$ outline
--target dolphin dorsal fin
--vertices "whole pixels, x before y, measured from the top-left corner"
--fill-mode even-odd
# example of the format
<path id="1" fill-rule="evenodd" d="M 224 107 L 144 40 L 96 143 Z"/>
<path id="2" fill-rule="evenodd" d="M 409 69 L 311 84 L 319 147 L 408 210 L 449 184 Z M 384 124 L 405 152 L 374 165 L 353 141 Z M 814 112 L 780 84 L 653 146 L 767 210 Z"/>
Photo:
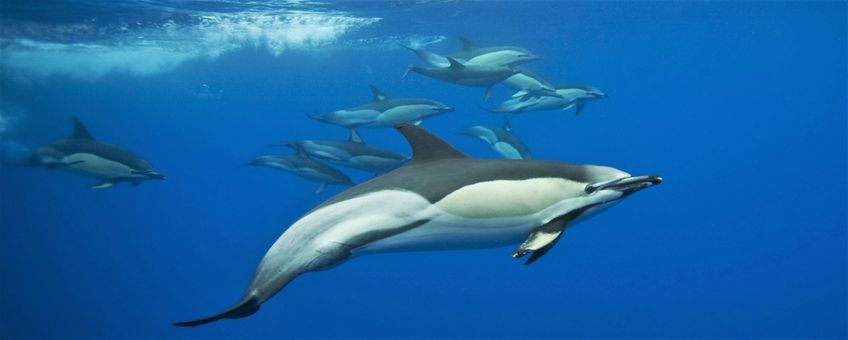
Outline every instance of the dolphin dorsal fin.
<path id="1" fill-rule="evenodd" d="M 349 140 L 350 142 L 359 143 L 364 143 L 362 139 L 358 133 L 355 129 L 356 128 L 349 128 L 349 132 L 350 132 L 349 136 Z"/>
<path id="2" fill-rule="evenodd" d="M 447 57 L 448 62 L 449 60 L 450 66 L 448 67 L 453 68 L 463 68 L 464 66 L 464 65 L 455 59 L 450 57 Z"/>
<path id="3" fill-rule="evenodd" d="M 424 129 L 409 123 L 399 123 L 394 126 L 405 138 L 410 145 L 412 150 L 412 157 L 411 164 L 419 164 L 443 159 L 458 158 L 467 158 L 469 157 L 457 150 L 443 140 Z"/>
<path id="4" fill-rule="evenodd" d="M 462 37 L 458 38 L 460 39 L 463 45 L 463 50 L 466 51 L 471 51 L 475 49 L 476 49 L 476 45 L 466 37 Z"/>
<path id="5" fill-rule="evenodd" d="M 388 99 L 388 97 L 383 94 L 380 90 L 373 85 L 369 85 L 373 95 L 373 100 L 376 101 L 380 101 Z"/>
<path id="6" fill-rule="evenodd" d="M 86 128 L 78 118 L 75 117 L 73 118 L 74 128 L 71 138 L 76 139 L 82 139 L 91 140 L 95 139 L 91 135 Z"/>

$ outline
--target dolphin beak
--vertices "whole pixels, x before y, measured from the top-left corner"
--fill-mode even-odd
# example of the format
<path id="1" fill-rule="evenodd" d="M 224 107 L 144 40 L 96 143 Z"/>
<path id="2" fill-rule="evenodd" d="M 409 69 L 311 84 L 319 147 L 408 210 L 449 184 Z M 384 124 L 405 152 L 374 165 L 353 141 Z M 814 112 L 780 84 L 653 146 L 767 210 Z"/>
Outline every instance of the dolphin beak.
<path id="1" fill-rule="evenodd" d="M 626 194 L 630 194 L 648 187 L 660 184 L 664 180 L 659 176 L 632 176 L 630 177 L 625 177 L 608 181 L 593 183 L 586 186 L 585 191 L 587 193 L 592 193 L 599 190 L 607 189 L 620 191 Z"/>
<path id="2" fill-rule="evenodd" d="M 454 108 L 450 107 L 444 107 L 439 110 L 444 113 L 450 112 L 453 112 L 454 110 Z"/>
<path id="3" fill-rule="evenodd" d="M 533 54 L 524 54 L 520 56 L 527 58 L 527 60 L 532 61 L 542 60 L 543 58 L 544 57 Z"/>
<path id="4" fill-rule="evenodd" d="M 148 177 L 148 178 L 160 180 L 164 180 L 165 178 L 165 176 L 157 172 L 150 172 L 144 175 Z"/>

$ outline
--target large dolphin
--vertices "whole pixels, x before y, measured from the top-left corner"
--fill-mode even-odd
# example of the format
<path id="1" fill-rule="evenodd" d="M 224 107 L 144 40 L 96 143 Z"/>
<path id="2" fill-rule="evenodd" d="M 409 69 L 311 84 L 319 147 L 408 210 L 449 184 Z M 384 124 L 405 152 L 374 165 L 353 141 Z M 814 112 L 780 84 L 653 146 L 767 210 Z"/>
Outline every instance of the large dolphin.
<path id="1" fill-rule="evenodd" d="M 510 67 L 472 64 L 464 64 L 454 59 L 449 57 L 449 67 L 424 68 L 415 66 L 409 66 L 407 72 L 410 71 L 447 82 L 474 87 L 482 87 L 486 88 L 485 96 L 487 100 L 491 93 L 492 86 L 518 73 L 519 71 Z"/>
<path id="2" fill-rule="evenodd" d="M 353 185 L 352 180 L 343 173 L 332 167 L 315 160 L 309 158 L 302 153 L 297 155 L 288 155 L 280 156 L 276 155 L 260 156 L 246 163 L 245 166 L 260 166 L 273 168 L 290 172 L 302 177 L 319 183 L 319 187 L 315 190 L 315 194 L 323 192 L 328 184 Z"/>
<path id="3" fill-rule="evenodd" d="M 453 111 L 453 109 L 437 101 L 420 98 L 390 98 L 386 96 L 378 89 L 374 85 L 370 86 L 373 96 L 373 100 L 366 104 L 325 114 L 313 114 L 308 117 L 324 122 L 350 128 L 361 127 L 381 127 L 390 126 L 399 122 L 410 122 L 419 123 L 424 119 L 431 116 Z"/>
<path id="4" fill-rule="evenodd" d="M 302 152 L 311 157 L 331 162 L 336 164 L 370 172 L 381 173 L 387 172 L 400 166 L 410 158 L 397 153 L 365 144 L 354 128 L 350 130 L 350 137 L 347 141 L 335 140 L 303 140 L 292 142 L 285 144 L 299 152 Z"/>
<path id="5" fill-rule="evenodd" d="M 432 66 L 441 67 L 451 66 L 448 58 L 452 58 L 466 64 L 497 66 L 507 67 L 508 66 L 516 66 L 527 62 L 542 59 L 526 49 L 515 46 L 506 46 L 478 47 L 472 42 L 466 38 L 462 37 L 460 39 L 463 45 L 463 50 L 448 54 L 444 56 L 431 52 L 402 45 L 401 46 L 412 51 L 423 61 Z"/>
<path id="6" fill-rule="evenodd" d="M 580 114 L 587 102 L 602 98 L 608 98 L 607 94 L 592 86 L 573 84 L 555 86 L 556 96 L 543 95 L 539 96 L 530 95 L 525 91 L 520 91 L 516 93 L 509 99 L 503 102 L 490 111 L 497 113 L 518 113 L 528 111 L 567 110 L 575 107 L 575 114 Z"/>
<path id="7" fill-rule="evenodd" d="M 240 302 L 217 315 L 192 321 L 174 323 L 178 326 L 196 326 L 225 318 L 232 319 L 248 316 L 300 274 L 332 268 L 357 255 L 386 252 L 499 247 L 522 243 L 511 255 L 516 258 L 532 253 L 527 263 L 532 263 L 548 251 L 560 237 L 565 227 L 605 209 L 633 193 L 661 182 L 658 176 L 635 176 L 610 167 L 543 161 L 511 160 L 481 160 L 469 158 L 429 132 L 411 124 L 399 124 L 397 128 L 412 146 L 412 160 L 408 165 L 349 189 L 329 199 L 308 212 L 285 231 L 265 254 Z"/>
<path id="8" fill-rule="evenodd" d="M 530 152 L 526 145 L 516 136 L 512 132 L 511 127 L 507 118 L 505 117 L 503 127 L 492 127 L 477 125 L 469 128 L 464 133 L 469 136 L 475 137 L 487 143 L 497 152 L 505 158 L 510 159 L 530 159 Z"/>
<path id="9" fill-rule="evenodd" d="M 154 170 L 148 162 L 132 152 L 118 146 L 95 140 L 78 118 L 73 118 L 74 130 L 70 137 L 55 141 L 39 148 L 30 156 L 29 165 L 36 166 L 43 166 L 49 169 L 66 169 L 101 181 L 93 185 L 94 189 L 108 188 L 119 182 L 128 182 L 135 186 L 143 181 L 154 179 L 161 180 L 165 177 Z"/>

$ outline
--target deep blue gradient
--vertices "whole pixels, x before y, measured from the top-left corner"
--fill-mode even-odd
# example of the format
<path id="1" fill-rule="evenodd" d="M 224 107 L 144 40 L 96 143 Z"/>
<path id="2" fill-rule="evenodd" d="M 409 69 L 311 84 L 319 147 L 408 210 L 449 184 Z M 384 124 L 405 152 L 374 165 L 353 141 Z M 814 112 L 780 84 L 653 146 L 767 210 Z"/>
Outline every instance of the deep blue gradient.
<path id="1" fill-rule="evenodd" d="M 391 5 L 378 2 L 323 5 L 315 9 L 383 19 L 313 48 L 289 48 L 276 55 L 262 42 L 182 61 L 169 69 L 138 74 L 117 67 L 92 78 L 62 70 L 43 74 L 11 64 L 15 39 L 123 47 L 121 24 L 143 26 L 172 20 L 179 26 L 182 11 L 165 18 L 162 1 L 127 9 L 128 4 L 100 5 L 44 2 L 35 7 L 4 1 L 0 9 L 3 55 L 0 83 L 4 147 L 37 146 L 70 134 L 72 116 L 78 116 L 97 139 L 125 146 L 145 156 L 168 180 L 91 191 L 92 180 L 57 170 L 0 166 L 0 337 L 499 337 L 676 336 L 699 337 L 848 337 L 846 218 L 847 99 L 846 8 L 845 2 L 649 2 L 476 2 Z M 529 112 L 511 118 L 513 129 L 529 146 L 535 158 L 607 165 L 638 175 L 661 174 L 666 181 L 569 230 L 550 253 L 530 267 L 510 257 L 513 248 L 392 254 L 360 257 L 334 269 L 301 276 L 249 318 L 223 321 L 197 328 L 175 328 L 170 323 L 215 314 L 237 301 L 267 248 L 297 217 L 344 188 L 313 195 L 316 184 L 283 172 L 239 166 L 256 155 L 290 152 L 268 146 L 286 140 L 346 138 L 346 130 L 307 119 L 306 114 L 350 107 L 370 100 L 369 83 L 391 96 L 431 97 L 457 109 L 422 124 L 465 152 L 484 159 L 498 157 L 486 145 L 457 133 L 471 124 L 500 125 L 501 118 L 477 107 L 492 106 L 510 94 L 500 86 L 488 102 L 482 90 L 446 84 L 416 74 L 400 79 L 406 65 L 422 63 L 391 39 L 446 36 L 426 49 L 445 53 L 459 48 L 458 36 L 467 36 L 480 45 L 521 45 L 545 58 L 526 65 L 555 82 L 584 82 L 602 89 L 610 98 L 589 103 L 580 116 L 565 112 Z M 366 142 L 408 154 L 408 146 L 393 129 L 362 129 Z M 175 6 L 187 11 L 227 12 L 245 9 L 233 4 L 188 3 Z M 89 25 L 71 36 L 56 28 L 75 24 Z M 360 182 L 371 174 L 344 170 Z M 132 58 L 133 49 L 112 58 Z"/>

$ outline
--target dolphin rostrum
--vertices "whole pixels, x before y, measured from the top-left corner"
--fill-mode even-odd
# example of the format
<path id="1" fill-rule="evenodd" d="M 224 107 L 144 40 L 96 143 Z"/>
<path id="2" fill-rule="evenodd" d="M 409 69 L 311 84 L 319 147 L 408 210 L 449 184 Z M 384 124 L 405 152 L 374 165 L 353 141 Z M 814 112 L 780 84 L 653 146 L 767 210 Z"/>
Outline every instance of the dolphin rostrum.
<path id="1" fill-rule="evenodd" d="M 389 98 L 373 85 L 370 86 L 373 96 L 372 101 L 366 104 L 325 114 L 313 114 L 308 117 L 324 122 L 350 128 L 361 127 L 380 127 L 391 126 L 396 123 L 403 122 L 410 122 L 419 123 L 424 119 L 431 116 L 453 111 L 453 109 L 437 101 L 420 98 Z"/>
<path id="2" fill-rule="evenodd" d="M 258 157 L 246 163 L 245 166 L 260 166 L 273 168 L 290 172 L 302 177 L 319 183 L 319 187 L 315 190 L 315 194 L 323 192 L 328 184 L 353 185 L 352 180 L 339 170 L 315 160 L 309 158 L 302 152 L 296 155 L 274 156 L 276 155 L 262 156 Z"/>
<path id="3" fill-rule="evenodd" d="M 659 176 L 634 176 L 610 167 L 543 161 L 515 160 L 485 160 L 471 159 L 429 132 L 411 124 L 397 124 L 397 128 L 412 146 L 412 160 L 408 165 L 353 187 L 329 199 L 308 212 L 285 231 L 269 249 L 260 263 L 240 302 L 219 314 L 198 320 L 174 323 L 178 326 L 196 326 L 225 318 L 232 319 L 253 315 L 268 300 L 300 274 L 328 269 L 360 254 L 404 251 L 484 248 L 520 244 L 511 256 L 516 258 L 531 254 L 527 263 L 532 263 L 549 251 L 561 236 L 565 227 L 615 204 L 631 194 L 661 182 Z"/>
<path id="4" fill-rule="evenodd" d="M 135 186 L 146 180 L 156 179 L 161 181 L 165 177 L 154 170 L 149 163 L 132 152 L 117 146 L 95 140 L 78 118 L 73 118 L 74 130 L 70 137 L 55 141 L 39 148 L 30 156 L 29 165 L 34 166 L 43 166 L 49 169 L 66 169 L 101 181 L 91 187 L 95 189 L 108 188 L 119 182 L 128 182 Z"/>
<path id="5" fill-rule="evenodd" d="M 464 132 L 466 135 L 475 137 L 487 143 L 497 152 L 505 158 L 510 159 L 530 159 L 530 152 L 526 145 L 516 136 L 512 132 L 508 119 L 505 116 L 503 127 L 472 126 Z"/>
<path id="6" fill-rule="evenodd" d="M 365 144 L 359 136 L 355 129 L 350 128 L 350 139 L 345 141 L 331 140 L 303 140 L 287 143 L 285 145 L 294 149 L 299 152 L 304 152 L 310 157 L 361 170 L 378 173 L 383 173 L 394 169 L 400 166 L 409 159 L 407 157 L 397 153 Z"/>
<path id="7" fill-rule="evenodd" d="M 568 84 L 566 85 L 560 85 L 555 87 L 556 96 L 545 95 L 535 96 L 525 91 L 516 92 L 511 98 L 503 102 L 493 109 L 489 110 L 495 113 L 519 113 L 529 111 L 564 110 L 575 108 L 575 115 L 580 114 L 587 102 L 602 98 L 608 98 L 607 94 L 594 87 L 585 85 Z"/>

